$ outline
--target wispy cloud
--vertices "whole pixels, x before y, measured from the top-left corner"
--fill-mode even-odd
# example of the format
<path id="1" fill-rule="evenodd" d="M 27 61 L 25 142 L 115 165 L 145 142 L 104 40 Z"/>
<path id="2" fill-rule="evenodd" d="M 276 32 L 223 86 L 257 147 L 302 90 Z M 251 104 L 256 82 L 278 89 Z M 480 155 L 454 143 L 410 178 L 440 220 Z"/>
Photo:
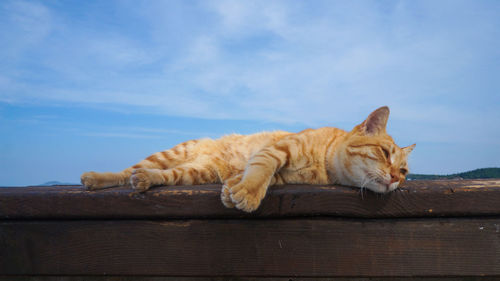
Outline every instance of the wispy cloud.
<path id="1" fill-rule="evenodd" d="M 76 21 L 43 2 L 6 2 L 2 4 L 4 22 L 23 37 L 2 27 L 3 36 L 10 54 L 6 57 L 9 67 L 0 68 L 0 100 L 12 102 L 60 102 L 122 106 L 131 111 L 145 109 L 156 113 L 203 118 L 266 120 L 281 122 L 300 122 L 315 126 L 346 120 L 358 120 L 361 115 L 378 106 L 386 104 L 396 109 L 393 118 L 451 125 L 458 119 L 473 119 L 477 114 L 487 113 L 492 119 L 483 122 L 499 122 L 498 108 L 490 105 L 500 103 L 498 95 L 499 84 L 492 73 L 498 72 L 499 46 L 499 4 L 495 2 L 455 2 L 413 1 L 383 2 L 372 1 L 354 2 L 319 1 L 314 3 L 294 1 L 200 1 L 193 5 L 182 2 L 157 3 L 151 2 L 113 3 L 135 8 L 131 14 L 137 24 L 147 27 L 142 34 L 132 33 L 134 22 L 121 22 L 120 14 L 113 18 L 120 27 L 109 24 L 93 25 L 90 18 Z"/>
<path id="2" fill-rule="evenodd" d="M 217 137 L 221 135 L 211 132 L 182 130 L 170 129 L 156 128 L 136 127 L 131 126 L 121 127 L 117 126 L 111 127 L 100 127 L 98 126 L 89 131 L 80 129 L 74 129 L 68 130 L 69 133 L 88 137 L 118 138 L 123 139 L 123 138 L 142 139 L 169 139 L 172 135 L 179 136 L 187 136 L 188 138 Z"/>
<path id="3" fill-rule="evenodd" d="M 391 106 L 389 130 L 399 145 L 418 144 L 411 161 L 416 172 L 451 173 L 479 167 L 499 165 L 500 125 L 500 2 L 495 0 L 461 1 L 404 0 L 398 1 L 283 1 L 279 0 L 231 1 L 158 1 L 138 0 L 80 1 L 2 0 L 0 7 L 0 129 L 5 136 L 0 140 L 0 163 L 7 172 L 0 174 L 0 181 L 25 185 L 31 176 L 33 183 L 48 181 L 47 176 L 67 181 L 76 180 L 83 169 L 116 170 L 153 152 L 192 138 L 213 137 L 232 132 L 248 133 L 266 129 L 282 129 L 297 131 L 307 126 L 315 127 L 329 125 L 349 129 L 363 120 L 370 111 L 382 105 Z M 79 159 L 75 165 L 67 165 L 68 155 Z M 31 164 L 35 172 L 27 176 L 25 171 Z"/>
<path id="4" fill-rule="evenodd" d="M 0 36 L 3 40 L 12 39 L 8 41 L 3 41 L 2 55 L 12 55 L 26 50 L 26 47 L 35 45 L 46 37 L 50 33 L 53 28 L 52 16 L 50 10 L 41 3 L 22 1 L 6 1 L 2 3 L 2 11 L 1 9 L 2 18 L 1 22 L 3 26 L 0 33 Z"/>
<path id="5" fill-rule="evenodd" d="M 119 133 L 99 132 L 83 132 L 79 134 L 82 136 L 93 137 L 115 138 L 126 139 L 130 138 L 135 139 L 146 139 L 161 138 L 157 136 L 143 134 L 125 133 Z"/>

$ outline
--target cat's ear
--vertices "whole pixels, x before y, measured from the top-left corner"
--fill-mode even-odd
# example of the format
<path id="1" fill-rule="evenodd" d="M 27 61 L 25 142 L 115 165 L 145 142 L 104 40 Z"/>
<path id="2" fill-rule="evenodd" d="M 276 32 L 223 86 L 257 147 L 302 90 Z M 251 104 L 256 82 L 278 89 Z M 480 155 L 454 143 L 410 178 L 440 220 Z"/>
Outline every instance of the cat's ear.
<path id="1" fill-rule="evenodd" d="M 407 157 L 412 151 L 416 145 L 417 144 L 412 144 L 412 145 L 402 148 L 402 149 L 404 152 Z"/>
<path id="2" fill-rule="evenodd" d="M 359 129 L 363 134 L 370 135 L 377 135 L 385 132 L 388 119 L 390 111 L 387 106 L 383 106 L 372 112 L 363 123 L 360 124 Z"/>

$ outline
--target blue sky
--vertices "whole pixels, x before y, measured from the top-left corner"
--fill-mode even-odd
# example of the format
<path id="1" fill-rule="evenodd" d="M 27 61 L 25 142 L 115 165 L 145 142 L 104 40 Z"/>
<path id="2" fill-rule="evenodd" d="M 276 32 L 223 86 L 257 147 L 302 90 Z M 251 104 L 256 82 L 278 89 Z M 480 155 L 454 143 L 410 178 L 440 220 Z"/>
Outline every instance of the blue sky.
<path id="1" fill-rule="evenodd" d="M 311 127 L 334 126 L 349 130 L 379 106 L 388 105 L 391 109 L 388 131 L 400 146 L 418 143 L 410 159 L 411 171 L 417 173 L 453 173 L 481 167 L 500 167 L 500 1 L 136 1 L 4 1 L 0 6 L 0 185 L 29 185 L 54 180 L 77 183 L 83 171 L 118 171 L 153 153 L 189 139 L 278 129 L 296 131 Z"/>

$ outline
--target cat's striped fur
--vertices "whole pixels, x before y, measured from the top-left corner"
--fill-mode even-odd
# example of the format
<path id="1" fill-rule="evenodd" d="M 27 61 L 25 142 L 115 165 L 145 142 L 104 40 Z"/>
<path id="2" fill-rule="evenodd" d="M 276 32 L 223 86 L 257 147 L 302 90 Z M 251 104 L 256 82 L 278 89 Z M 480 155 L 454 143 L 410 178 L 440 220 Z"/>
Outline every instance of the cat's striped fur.
<path id="1" fill-rule="evenodd" d="M 349 132 L 340 129 L 329 127 L 305 130 L 299 133 L 292 133 L 281 131 L 260 133 L 249 135 L 229 135 L 216 140 L 209 139 L 193 140 L 180 144 L 169 150 L 155 153 L 137 164 L 118 173 L 100 173 L 92 172 L 84 173 L 81 178 L 83 184 L 91 190 L 129 184 L 138 191 L 145 191 L 152 186 L 163 185 L 193 185 L 211 183 L 223 183 L 221 198 L 224 205 L 228 207 L 235 207 L 248 212 L 257 209 L 269 186 L 277 184 L 293 183 L 316 184 L 342 184 L 365 188 L 381 193 L 389 192 L 395 189 L 403 182 L 408 171 L 407 157 L 415 145 L 403 148 L 398 147 L 385 130 L 389 113 L 388 107 L 381 107 L 375 111 L 362 123 Z"/>

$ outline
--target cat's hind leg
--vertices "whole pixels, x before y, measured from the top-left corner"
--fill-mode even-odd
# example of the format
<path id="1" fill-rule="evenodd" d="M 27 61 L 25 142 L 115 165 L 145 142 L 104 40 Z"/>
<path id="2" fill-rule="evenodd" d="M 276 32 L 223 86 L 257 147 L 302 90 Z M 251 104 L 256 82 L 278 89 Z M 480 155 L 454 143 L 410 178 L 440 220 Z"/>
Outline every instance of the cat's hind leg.
<path id="1" fill-rule="evenodd" d="M 168 185 L 193 185 L 213 183 L 217 183 L 219 179 L 217 172 L 212 168 L 210 166 L 198 164 L 185 164 L 173 168 L 164 170 L 160 169 L 151 169 L 143 168 L 135 169 L 130 177 L 130 182 L 133 188 L 140 192 L 148 190 L 151 186 Z"/>
<path id="2" fill-rule="evenodd" d="M 191 140 L 177 145 L 171 149 L 155 153 L 131 167 L 134 169 L 144 168 L 151 169 L 160 169 L 164 170 L 176 167 L 190 162 L 194 160 L 197 156 L 195 152 L 196 147 L 205 145 L 210 140 Z"/>
<path id="3" fill-rule="evenodd" d="M 86 172 L 81 175 L 81 183 L 89 190 L 96 190 L 103 189 L 116 186 L 123 186 L 129 184 L 129 178 L 133 169 L 127 169 L 119 173 L 105 172 L 101 173 L 95 172 Z"/>
<path id="4" fill-rule="evenodd" d="M 89 190 L 96 190 L 110 187 L 127 185 L 131 183 L 130 178 L 132 171 L 137 170 L 142 172 L 139 173 L 144 173 L 143 170 L 156 170 L 154 169 L 167 170 L 182 165 L 192 160 L 198 155 L 196 151 L 208 146 L 212 145 L 213 141 L 208 139 L 204 139 L 202 140 L 191 140 L 177 145 L 171 149 L 155 153 L 133 166 L 118 173 L 105 173 L 89 172 L 82 174 L 81 179 L 82 184 Z M 141 176 L 136 177 L 140 179 L 135 179 L 134 182 L 139 182 L 144 181 L 144 184 L 138 184 L 140 190 L 146 190 L 150 187 L 144 187 L 147 185 L 149 177 Z M 159 185 L 165 183 L 159 183 L 155 172 L 151 172 L 150 178 L 152 178 L 149 185 Z"/>

